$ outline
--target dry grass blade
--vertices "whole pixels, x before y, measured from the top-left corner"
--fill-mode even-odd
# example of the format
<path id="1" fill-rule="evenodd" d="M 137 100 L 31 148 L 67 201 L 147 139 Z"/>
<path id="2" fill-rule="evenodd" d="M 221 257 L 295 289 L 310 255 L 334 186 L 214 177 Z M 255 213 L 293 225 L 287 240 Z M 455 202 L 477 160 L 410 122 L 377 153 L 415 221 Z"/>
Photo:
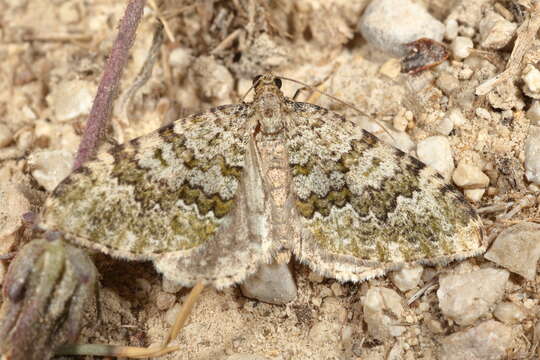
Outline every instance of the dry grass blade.
<path id="1" fill-rule="evenodd" d="M 191 291 L 182 307 L 180 312 L 177 317 L 175 323 L 171 329 L 165 340 L 163 344 L 164 346 L 168 345 L 171 340 L 176 338 L 178 334 L 184 325 L 194 305 L 201 293 L 205 286 L 201 283 L 197 283 Z"/>

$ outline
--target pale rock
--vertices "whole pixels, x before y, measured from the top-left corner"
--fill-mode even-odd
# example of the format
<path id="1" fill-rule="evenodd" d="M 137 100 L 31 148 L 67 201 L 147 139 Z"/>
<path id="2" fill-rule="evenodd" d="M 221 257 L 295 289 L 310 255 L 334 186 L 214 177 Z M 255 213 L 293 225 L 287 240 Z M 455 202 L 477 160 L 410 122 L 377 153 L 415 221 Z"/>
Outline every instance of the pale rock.
<path id="1" fill-rule="evenodd" d="M 164 277 L 162 283 L 162 290 L 168 293 L 173 294 L 174 294 L 180 291 L 183 287 L 183 286 L 179 284 Z"/>
<path id="2" fill-rule="evenodd" d="M 464 66 L 464 68 L 460 70 L 458 74 L 458 78 L 461 80 L 470 80 L 474 72 L 470 67 L 466 66 Z"/>
<path id="3" fill-rule="evenodd" d="M 449 117 L 454 125 L 459 127 L 464 125 L 465 124 L 467 119 L 465 117 L 462 112 L 459 108 L 452 108 L 449 112 L 447 116 Z"/>
<path id="4" fill-rule="evenodd" d="M 418 285 L 421 279 L 423 271 L 423 267 L 420 265 L 412 265 L 403 268 L 390 274 L 390 277 L 395 286 L 401 291 L 404 292 L 414 288 Z"/>
<path id="5" fill-rule="evenodd" d="M 91 82 L 80 80 L 72 80 L 70 81 L 65 81 L 57 85 L 47 97 L 46 99 L 49 105 L 54 111 L 55 119 L 59 121 L 66 121 L 74 119 L 79 116 L 89 114 L 93 101 L 96 87 Z"/>
<path id="6" fill-rule="evenodd" d="M 308 279 L 312 282 L 316 283 L 320 283 L 324 281 L 324 276 L 320 275 L 320 274 L 313 271 L 311 271 L 308 276 Z"/>
<path id="7" fill-rule="evenodd" d="M 379 68 L 379 73 L 388 77 L 392 79 L 396 78 L 401 72 L 401 63 L 399 59 L 393 58 L 388 60 Z"/>
<path id="8" fill-rule="evenodd" d="M 481 171 L 481 169 L 473 165 L 465 163 L 464 161 L 461 161 L 453 173 L 452 178 L 455 184 L 461 188 L 465 189 L 469 189 L 486 188 L 489 184 L 489 177 Z"/>
<path id="9" fill-rule="evenodd" d="M 512 333 L 510 328 L 494 320 L 490 320 L 480 324 L 475 327 L 450 335 L 440 340 L 441 345 L 438 360 L 487 360 L 505 359 L 508 351 L 512 343 Z"/>
<path id="10" fill-rule="evenodd" d="M 534 100 L 531 105 L 527 111 L 527 116 L 530 121 L 531 121 L 531 125 L 533 125 L 540 126 L 540 100 Z"/>
<path id="11" fill-rule="evenodd" d="M 227 360 L 269 360 L 269 359 L 261 355 L 253 354 L 247 354 L 244 353 L 240 354 L 234 354 L 224 359 Z"/>
<path id="12" fill-rule="evenodd" d="M 526 318 L 526 314 L 523 308 L 520 306 L 511 302 L 500 302 L 496 307 L 493 314 L 494 314 L 495 318 L 508 325 L 511 324 L 516 324 L 522 322 Z"/>
<path id="13" fill-rule="evenodd" d="M 540 126 L 530 126 L 527 138 L 524 145 L 524 156 L 525 174 L 528 180 L 540 186 Z"/>
<path id="14" fill-rule="evenodd" d="M 80 21 L 80 15 L 77 6 L 74 2 L 64 2 L 63 4 L 59 6 L 58 11 L 58 17 L 60 21 L 66 24 L 70 24 L 75 23 Z"/>
<path id="15" fill-rule="evenodd" d="M 4 242 L 5 238 L 17 231 L 22 225 L 22 215 L 30 210 L 30 204 L 28 200 L 17 187 L 16 185 L 8 181 L 0 181 L 0 242 Z"/>
<path id="16" fill-rule="evenodd" d="M 437 125 L 436 129 L 438 133 L 442 135 L 447 136 L 451 133 L 454 128 L 454 124 L 452 118 L 449 116 L 445 116 Z"/>
<path id="17" fill-rule="evenodd" d="M 443 136 L 432 136 L 420 141 L 417 146 L 417 153 L 419 159 L 439 172 L 445 179 L 449 180 L 453 170 L 454 170 L 454 165 L 451 148 L 447 137 Z"/>
<path id="18" fill-rule="evenodd" d="M 292 274 L 287 264 L 272 263 L 262 265 L 257 272 L 246 280 L 240 286 L 242 292 L 244 296 L 268 303 L 273 304 L 285 304 L 292 301 L 296 298 L 297 290 Z"/>
<path id="19" fill-rule="evenodd" d="M 340 283 L 336 282 L 334 282 L 331 286 L 331 290 L 334 296 L 339 297 L 345 295 L 344 289 L 343 288 Z"/>
<path id="20" fill-rule="evenodd" d="M 368 327 L 368 332 L 374 337 L 378 339 L 387 339 L 391 337 L 396 337 L 402 334 L 406 329 L 403 325 L 404 310 L 401 297 L 393 290 L 381 287 L 373 287 L 368 290 L 363 300 L 363 304 L 364 320 Z"/>
<path id="21" fill-rule="evenodd" d="M 421 38 L 425 37 L 440 41 L 442 40 L 445 32 L 445 26 L 431 15 L 421 6 L 409 0 L 380 0 L 373 1 L 369 4 L 359 22 L 359 28 L 362 35 L 367 41 L 375 45 L 384 51 L 396 57 L 400 57 L 405 55 L 406 51 L 403 45 Z"/>
<path id="22" fill-rule="evenodd" d="M 71 173 L 74 161 L 74 157 L 72 153 L 62 150 L 43 150 L 45 151 L 36 152 L 31 154 L 28 159 L 28 163 L 31 169 L 31 173 L 35 180 L 49 192 L 53 191 L 59 183 Z"/>
<path id="23" fill-rule="evenodd" d="M 454 19 L 448 18 L 445 22 L 445 38 L 450 41 L 454 40 L 457 37 L 458 33 L 458 24 L 456 20 Z"/>
<path id="24" fill-rule="evenodd" d="M 11 143 L 13 139 L 13 134 L 9 128 L 4 124 L 0 122 L 0 148 L 4 147 Z"/>
<path id="25" fill-rule="evenodd" d="M 522 79 L 524 83 L 523 92 L 528 96 L 535 99 L 540 99 L 540 72 L 535 66 L 531 64 L 527 64 L 522 73 Z"/>
<path id="26" fill-rule="evenodd" d="M 443 71 L 439 76 L 437 79 L 436 84 L 446 95 L 450 95 L 460 87 L 460 83 L 458 79 L 447 71 Z"/>
<path id="27" fill-rule="evenodd" d="M 463 190 L 465 198 L 473 202 L 477 202 L 481 200 L 486 190 L 487 189 L 482 188 L 480 189 L 467 189 Z"/>
<path id="28" fill-rule="evenodd" d="M 488 120 L 491 120 L 491 115 L 487 109 L 480 107 L 478 108 L 476 108 L 475 113 L 477 117 Z"/>
<path id="29" fill-rule="evenodd" d="M 454 40 L 451 45 L 451 49 L 453 56 L 457 59 L 464 59 L 468 57 L 471 53 L 471 52 L 474 47 L 473 43 L 471 39 L 467 37 L 458 36 Z"/>
<path id="30" fill-rule="evenodd" d="M 500 15 L 494 12 L 489 12 L 480 22 L 479 27 L 481 42 L 480 40 L 480 45 L 485 48 L 492 49 L 500 49 L 506 46 L 510 41 L 514 35 L 517 25 L 507 20 Z"/>
<path id="31" fill-rule="evenodd" d="M 212 56 L 202 56 L 196 58 L 189 70 L 191 71 L 192 82 L 198 87 L 199 93 L 202 99 L 217 100 L 220 102 L 229 102 L 231 93 L 234 85 L 234 80 L 227 67 L 219 63 Z"/>
<path id="32" fill-rule="evenodd" d="M 172 327 L 175 323 L 177 318 L 182 308 L 182 306 L 180 303 L 176 303 L 176 304 L 168 309 L 165 314 L 164 318 L 167 323 Z"/>
<path id="33" fill-rule="evenodd" d="M 169 309 L 173 306 L 176 301 L 176 297 L 172 294 L 171 294 L 164 292 L 159 292 L 156 297 L 156 305 L 158 309 L 163 311 Z"/>
<path id="34" fill-rule="evenodd" d="M 406 129 L 408 125 L 408 120 L 405 115 L 405 111 L 406 110 L 402 109 L 394 116 L 392 124 L 395 130 L 399 132 L 404 132 Z"/>
<path id="35" fill-rule="evenodd" d="M 483 257 L 509 270 L 514 273 L 518 274 L 531 281 L 535 279 L 537 263 L 540 258 L 540 224 L 528 222 L 524 222 L 514 225 L 506 229 L 500 233 L 491 246 L 489 250 Z"/>
<path id="36" fill-rule="evenodd" d="M 168 61 L 170 65 L 178 70 L 181 74 L 185 72 L 191 63 L 193 62 L 194 58 L 190 49 L 182 47 L 177 47 L 170 52 Z"/>
<path id="37" fill-rule="evenodd" d="M 442 313 L 448 318 L 453 320 L 460 325 L 464 326 L 473 324 L 476 320 L 488 313 L 493 305 L 502 298 L 509 275 L 508 271 L 500 269 L 495 269 L 487 268 L 468 273 L 456 274 L 448 274 L 441 277 L 440 284 L 437 295 Z"/>

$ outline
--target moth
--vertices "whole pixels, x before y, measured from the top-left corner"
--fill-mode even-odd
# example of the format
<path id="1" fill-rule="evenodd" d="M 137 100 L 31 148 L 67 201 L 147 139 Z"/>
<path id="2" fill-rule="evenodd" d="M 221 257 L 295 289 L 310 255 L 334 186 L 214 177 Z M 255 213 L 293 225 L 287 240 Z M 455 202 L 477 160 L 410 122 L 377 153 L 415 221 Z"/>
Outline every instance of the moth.
<path id="1" fill-rule="evenodd" d="M 294 101 L 284 96 L 281 90 L 281 78 L 265 73 L 254 80 L 254 98 L 252 102 L 222 106 L 181 119 L 154 132 L 102 152 L 61 182 L 47 200 L 42 215 L 42 225 L 45 229 L 59 231 L 71 242 L 124 259 L 153 261 L 156 269 L 169 279 L 188 287 L 200 282 L 222 288 L 241 281 L 282 252 L 288 252 L 320 274 L 343 281 L 363 281 L 409 264 L 443 264 L 485 252 L 486 242 L 479 217 L 460 192 L 433 169 L 411 156 L 383 142 L 341 115 L 316 105 Z"/>

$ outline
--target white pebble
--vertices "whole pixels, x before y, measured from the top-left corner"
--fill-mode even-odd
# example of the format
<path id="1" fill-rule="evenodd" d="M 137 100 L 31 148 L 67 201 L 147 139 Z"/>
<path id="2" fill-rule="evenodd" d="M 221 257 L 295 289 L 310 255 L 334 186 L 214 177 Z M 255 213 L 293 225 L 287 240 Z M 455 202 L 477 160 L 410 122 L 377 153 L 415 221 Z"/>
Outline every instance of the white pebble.
<path id="1" fill-rule="evenodd" d="M 408 121 L 406 117 L 405 116 L 405 112 L 402 108 L 401 112 L 400 110 L 393 119 L 393 126 L 396 131 L 403 132 L 405 131 L 408 125 Z"/>
<path id="2" fill-rule="evenodd" d="M 464 326 L 473 324 L 479 318 L 488 313 L 491 307 L 502 298 L 509 275 L 509 272 L 503 269 L 496 269 L 486 268 L 468 273 L 458 274 L 449 274 L 441 276 L 437 293 L 441 310 L 446 317 L 455 321 L 460 325 Z"/>
<path id="3" fill-rule="evenodd" d="M 454 125 L 458 127 L 462 126 L 466 123 L 466 119 L 465 117 L 459 108 L 453 108 L 453 109 L 449 111 L 448 116 L 451 120 Z"/>
<path id="4" fill-rule="evenodd" d="M 454 40 L 451 45 L 451 49 L 454 57 L 457 59 L 462 59 L 467 58 L 470 54 L 474 46 L 472 40 L 470 39 L 471 38 L 458 36 Z"/>
<path id="5" fill-rule="evenodd" d="M 454 125 L 451 117 L 449 116 L 445 116 L 439 123 L 437 126 L 436 131 L 440 134 L 445 136 L 449 135 L 452 131 L 454 127 Z"/>
<path id="6" fill-rule="evenodd" d="M 466 189 L 464 190 L 464 194 L 465 198 L 469 200 L 469 201 L 476 202 L 480 201 L 486 190 L 487 189 L 480 188 L 482 189 Z"/>
<path id="7" fill-rule="evenodd" d="M 96 87 L 91 82 L 80 80 L 64 81 L 57 85 L 47 97 L 46 99 L 49 105 L 54 111 L 56 120 L 61 121 L 65 121 L 73 119 L 79 116 L 89 114 L 93 101 Z"/>
<path id="8" fill-rule="evenodd" d="M 517 25 L 510 22 L 495 12 L 489 12 L 480 22 L 479 27 L 481 42 L 480 40 L 480 45 L 485 48 L 492 49 L 501 49 L 507 45 L 513 37 L 517 27 Z"/>
<path id="9" fill-rule="evenodd" d="M 538 100 L 534 100 L 531 105 L 527 112 L 527 116 L 530 121 L 531 121 L 531 125 L 535 125 L 540 126 L 540 101 Z"/>
<path id="10" fill-rule="evenodd" d="M 419 159 L 439 172 L 445 179 L 449 180 L 453 170 L 454 170 L 454 165 L 451 148 L 447 137 L 443 136 L 432 136 L 420 141 L 417 146 L 417 153 Z"/>
<path id="11" fill-rule="evenodd" d="M 540 126 L 530 126 L 527 138 L 524 145 L 524 156 L 525 174 L 528 180 L 536 184 L 540 185 Z"/>
<path id="12" fill-rule="evenodd" d="M 5 125 L 1 123 L 0 124 L 0 148 L 4 147 L 11 143 L 13 139 L 13 135 L 10 129 Z"/>
<path id="13" fill-rule="evenodd" d="M 168 293 L 173 294 L 174 294 L 180 291 L 183 287 L 183 286 L 179 284 L 164 277 L 162 283 L 162 290 Z"/>
<path id="14" fill-rule="evenodd" d="M 178 303 L 171 307 L 166 311 L 165 316 L 165 320 L 171 327 L 175 324 L 177 317 L 181 310 L 182 306 L 182 305 Z"/>
<path id="15" fill-rule="evenodd" d="M 489 120 L 491 119 L 491 115 L 487 109 L 480 107 L 478 108 L 476 108 L 475 113 L 477 116 L 483 119 Z"/>
<path id="16" fill-rule="evenodd" d="M 464 68 L 460 70 L 458 74 L 458 78 L 461 80 L 467 80 L 471 79 L 471 78 L 474 73 L 474 72 L 470 67 L 466 66 Z"/>
<path id="17" fill-rule="evenodd" d="M 439 75 L 437 79 L 436 84 L 446 95 L 450 95 L 460 87 L 460 83 L 458 79 L 454 76 L 448 72 L 444 71 Z"/>
<path id="18" fill-rule="evenodd" d="M 468 164 L 462 161 L 458 165 L 453 174 L 452 178 L 455 184 L 461 188 L 468 189 L 486 188 L 489 183 L 489 177 L 482 172 L 481 169 L 473 165 Z"/>
<path id="19" fill-rule="evenodd" d="M 192 80 L 199 88 L 200 95 L 205 99 L 219 100 L 219 102 L 223 102 L 230 101 L 230 97 L 234 84 L 234 80 L 228 68 L 216 61 L 213 57 L 207 56 L 200 56 L 202 57 L 197 57 L 190 68 Z"/>
<path id="20" fill-rule="evenodd" d="M 454 19 L 447 19 L 445 23 L 445 37 L 446 39 L 451 41 L 455 39 L 457 37 L 458 33 L 458 24 L 456 20 Z"/>
<path id="21" fill-rule="evenodd" d="M 71 173 L 73 167 L 74 157 L 72 153 L 64 150 L 47 150 L 43 151 L 37 152 L 31 154 L 28 159 L 28 163 L 31 169 L 31 173 L 35 180 L 49 192 L 53 191 L 59 183 Z"/>
<path id="22" fill-rule="evenodd" d="M 404 292 L 414 288 L 417 286 L 421 279 L 423 271 L 423 267 L 420 265 L 413 265 L 411 266 L 402 268 L 402 269 L 391 273 L 390 277 L 395 286 L 400 289 L 400 291 Z"/>
<path id="23" fill-rule="evenodd" d="M 456 332 L 439 340 L 441 345 L 437 359 L 442 360 L 459 360 L 502 359 L 508 358 L 508 354 L 512 344 L 512 329 L 494 320 L 488 320 L 474 327 L 466 329 L 462 331 Z"/>
<path id="24" fill-rule="evenodd" d="M 500 302 L 496 307 L 494 311 L 494 315 L 497 319 L 506 324 L 514 324 L 519 323 L 526 318 L 526 314 L 523 308 L 511 302 Z"/>
<path id="25" fill-rule="evenodd" d="M 362 302 L 364 315 L 364 320 L 367 324 L 370 335 L 379 339 L 384 339 L 401 335 L 407 329 L 401 324 L 404 320 L 404 310 L 401 297 L 393 290 L 381 287 L 372 287 L 367 292 Z"/>
<path id="26" fill-rule="evenodd" d="M 58 17 L 60 21 L 66 24 L 68 24 L 75 23 L 80 21 L 80 16 L 77 5 L 75 3 L 71 2 L 64 2 L 58 9 Z"/>
<path id="27" fill-rule="evenodd" d="M 263 264 L 255 274 L 251 276 L 240 285 L 241 290 L 244 296 L 268 303 L 273 304 L 285 304 L 296 299 L 297 289 L 292 274 L 287 264 L 271 263 L 273 264 Z"/>
<path id="28" fill-rule="evenodd" d="M 483 257 L 513 272 L 522 276 L 528 280 L 535 280 L 537 263 L 540 258 L 540 224 L 526 222 L 522 222 L 506 229 L 500 233 L 493 243 L 489 250 Z"/>
<path id="29" fill-rule="evenodd" d="M 373 1 L 369 4 L 359 22 L 359 27 L 363 37 L 369 42 L 375 45 L 384 51 L 397 57 L 402 57 L 405 53 L 404 44 L 414 41 L 420 38 L 425 37 L 441 41 L 445 32 L 445 26 L 431 15 L 421 6 L 409 0 L 378 0 Z M 415 21 L 410 21 L 412 17 Z"/>
<path id="30" fill-rule="evenodd" d="M 183 73 L 189 66 L 193 61 L 193 57 L 190 50 L 186 48 L 182 47 L 178 47 L 170 52 L 169 57 L 169 64 L 179 70 L 180 73 Z"/>
<path id="31" fill-rule="evenodd" d="M 536 67 L 529 63 L 524 69 L 522 75 L 522 79 L 524 82 L 524 86 L 523 90 L 527 96 L 537 99 L 540 99 L 540 71 Z"/>
<path id="32" fill-rule="evenodd" d="M 159 292 L 156 297 L 156 305 L 158 309 L 163 311 L 168 309 L 172 307 L 176 301 L 176 297 L 174 295 L 164 292 Z"/>

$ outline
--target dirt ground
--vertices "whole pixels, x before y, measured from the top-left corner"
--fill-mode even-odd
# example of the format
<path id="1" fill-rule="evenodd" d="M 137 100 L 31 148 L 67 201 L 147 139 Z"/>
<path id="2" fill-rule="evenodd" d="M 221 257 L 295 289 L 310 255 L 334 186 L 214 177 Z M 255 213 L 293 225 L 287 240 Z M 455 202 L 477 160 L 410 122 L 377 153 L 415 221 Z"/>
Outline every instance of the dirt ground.
<path id="1" fill-rule="evenodd" d="M 443 23 L 453 16 L 459 25 L 459 33 L 472 39 L 476 51 L 464 60 L 451 55 L 445 63 L 415 75 L 399 73 L 400 63 L 365 40 L 358 31 L 358 23 L 368 1 L 325 0 L 269 1 L 163 1 L 157 10 L 153 1 L 148 2 L 119 92 L 108 139 L 121 143 L 154 130 L 182 116 L 222 104 L 237 103 L 251 85 L 254 76 L 268 70 L 309 84 L 358 107 L 368 117 L 313 91 L 301 91 L 299 99 L 338 111 L 383 138 L 388 134 L 377 124 L 382 124 L 393 136 L 387 140 L 416 156 L 416 144 L 434 135 L 446 138 L 452 151 L 451 168 L 464 161 L 480 169 L 490 178 L 487 187 L 466 193 L 466 197 L 480 210 L 490 242 L 505 228 L 523 221 L 539 222 L 540 187 L 525 178 L 524 147 L 531 122 L 526 113 L 534 101 L 522 88 L 521 69 L 500 93 L 477 97 L 476 87 L 505 70 L 515 41 L 499 49 L 482 48 L 478 22 L 489 11 L 503 13 L 519 26 L 520 20 L 510 4 L 523 1 L 425 0 L 417 2 Z M 69 0 L 42 1 L 0 0 L 0 182 L 4 194 L 11 193 L 13 206 L 3 220 L 6 225 L 0 233 L 0 254 L 17 250 L 22 244 L 20 215 L 30 210 L 38 212 L 48 192 L 68 173 L 126 2 Z M 388 276 L 361 283 L 342 283 L 322 278 L 294 260 L 291 265 L 298 289 L 297 299 L 285 305 L 273 305 L 244 297 L 237 286 L 223 291 L 205 289 L 181 335 L 173 342 L 182 348 L 162 359 L 224 359 L 235 354 L 257 354 L 268 359 L 419 359 L 452 358 L 442 353 L 444 339 L 475 325 L 462 326 L 444 316 L 440 309 L 436 283 L 409 306 L 407 300 L 430 282 L 436 272 L 464 272 L 484 268 L 491 263 L 481 256 L 439 268 L 426 267 L 418 285 L 402 293 Z M 100 274 L 99 315 L 94 301 L 86 314 L 80 342 L 119 344 L 145 347 L 159 345 L 189 290 L 166 284 L 150 263 L 132 263 L 92 254 Z M 540 317 L 539 272 L 532 281 L 511 273 L 502 301 L 510 301 L 525 309 L 526 316 L 517 323 L 507 324 L 513 337 L 502 358 L 534 359 L 540 334 L 534 335 Z M 398 318 L 405 330 L 399 335 L 381 339 L 373 336 L 365 322 L 363 300 L 368 290 L 377 287 L 389 288 L 399 294 L 404 309 Z M 165 22 L 165 35 L 149 80 L 128 100 L 127 94 L 148 56 L 158 18 Z M 540 58 L 540 43 L 537 38 L 522 62 L 536 63 Z M 459 108 L 459 117 L 448 132 L 442 122 Z M 300 85 L 285 81 L 282 90 L 291 98 Z M 0 284 L 5 274 L 6 261 L 0 267 Z M 494 317 L 491 310 L 475 324 Z M 446 38 L 442 41 L 449 47 L 453 40 Z"/>

